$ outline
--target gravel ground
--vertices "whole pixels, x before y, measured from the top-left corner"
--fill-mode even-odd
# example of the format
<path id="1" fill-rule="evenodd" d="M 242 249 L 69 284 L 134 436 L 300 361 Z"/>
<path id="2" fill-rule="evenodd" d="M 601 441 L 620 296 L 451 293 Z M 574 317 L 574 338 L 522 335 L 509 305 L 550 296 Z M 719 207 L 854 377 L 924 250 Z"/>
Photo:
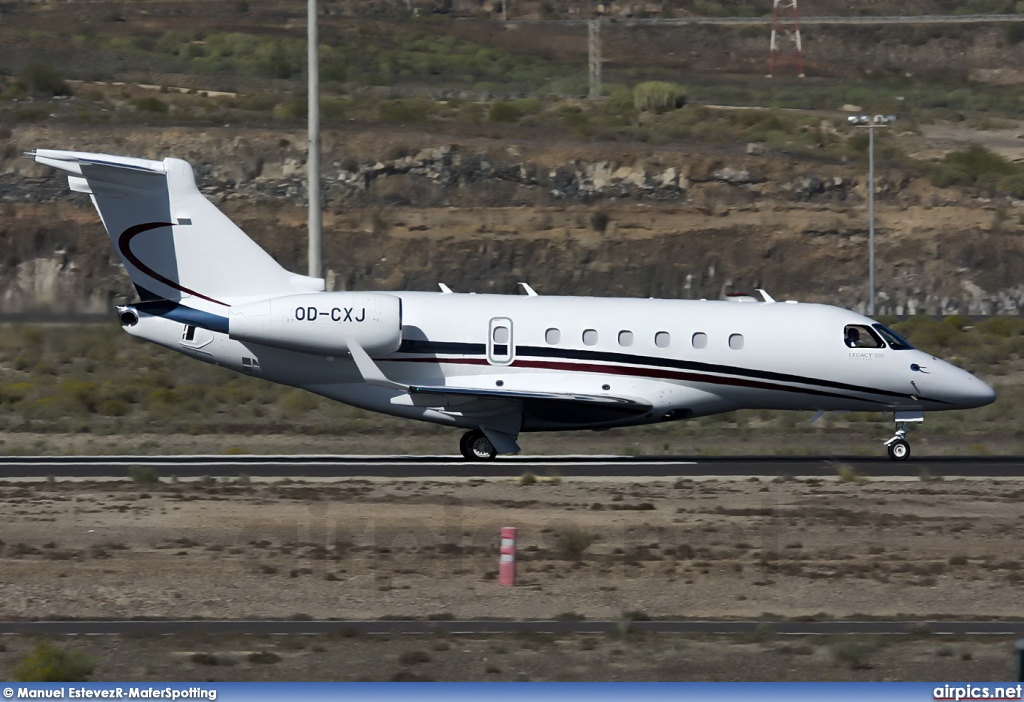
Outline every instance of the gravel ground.
<path id="1" fill-rule="evenodd" d="M 1023 609 L 1020 509 L 1024 483 L 1008 480 L 884 481 L 886 480 L 569 480 L 522 485 L 510 480 L 426 481 L 369 480 L 244 482 L 186 481 L 142 485 L 125 482 L 0 483 L 0 618 L 422 618 L 432 617 L 538 619 L 567 616 L 603 619 L 650 617 L 839 617 L 974 618 L 1019 616 Z M 88 642 L 104 679 L 386 679 L 407 674 L 440 679 L 899 679 L 980 678 L 1013 674 L 1008 641 L 865 640 L 855 666 L 841 649 L 850 642 L 710 639 L 634 635 L 623 637 L 526 637 L 398 639 L 354 638 L 161 637 L 129 643 L 115 636 Z M 497 537 L 501 526 L 519 527 L 519 585 L 511 589 L 497 584 Z M 282 657 L 276 664 L 249 663 L 247 652 L 268 648 Z M 187 652 L 207 651 L 230 666 L 193 664 Z M 16 658 L 31 641 L 13 636 L 1 661 Z M 406 649 L 424 649 L 430 660 L 403 665 L 398 659 Z M 120 655 L 126 645 L 139 656 Z"/>

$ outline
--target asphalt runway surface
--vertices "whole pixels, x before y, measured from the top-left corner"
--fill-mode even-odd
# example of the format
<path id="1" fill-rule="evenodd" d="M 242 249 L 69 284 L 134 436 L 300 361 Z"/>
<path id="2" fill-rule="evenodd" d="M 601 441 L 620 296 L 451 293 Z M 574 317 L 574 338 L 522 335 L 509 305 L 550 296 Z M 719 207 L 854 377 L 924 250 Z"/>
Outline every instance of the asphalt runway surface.
<path id="1" fill-rule="evenodd" d="M 153 620 L 136 621 L 58 621 L 0 622 L 0 635 L 160 635 L 185 634 L 336 635 L 342 636 L 400 634 L 410 635 L 449 634 L 513 634 L 519 632 L 566 634 L 597 634 L 621 631 L 626 623 L 617 621 L 564 621 L 424 620 L 304 621 Z M 867 635 L 953 636 L 982 635 L 1016 636 L 1024 635 L 1024 620 L 998 621 L 989 620 L 969 621 L 841 620 L 835 621 L 737 621 L 686 620 L 680 621 L 628 621 L 628 629 L 648 633 L 681 634 L 734 635 L 760 633 L 769 625 L 773 634 L 790 636 Z"/>
<path id="2" fill-rule="evenodd" d="M 665 478 L 754 476 L 765 477 L 834 477 L 840 465 L 850 465 L 863 477 L 918 478 L 923 474 L 940 477 L 1024 478 L 1024 456 L 980 457 L 923 457 L 897 463 L 885 457 L 840 456 L 756 457 L 638 457 L 604 456 L 508 457 L 489 462 L 471 462 L 455 456 L 144 456 L 0 457 L 0 480 L 23 478 L 125 478 L 132 466 L 152 467 L 163 477 L 236 477 L 242 474 L 252 477 L 321 478 L 477 478 L 516 477 L 528 470 L 538 475 L 599 478 Z"/>

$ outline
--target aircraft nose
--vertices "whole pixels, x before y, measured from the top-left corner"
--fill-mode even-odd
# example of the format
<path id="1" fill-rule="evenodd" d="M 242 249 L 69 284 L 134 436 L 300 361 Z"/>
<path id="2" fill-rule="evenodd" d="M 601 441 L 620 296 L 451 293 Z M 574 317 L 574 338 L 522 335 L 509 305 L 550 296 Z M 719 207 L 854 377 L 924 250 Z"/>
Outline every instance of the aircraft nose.
<path id="1" fill-rule="evenodd" d="M 986 383 L 970 373 L 967 373 L 967 379 L 964 384 L 962 394 L 958 404 L 968 408 L 972 408 L 981 407 L 993 403 L 997 397 L 996 392 Z"/>

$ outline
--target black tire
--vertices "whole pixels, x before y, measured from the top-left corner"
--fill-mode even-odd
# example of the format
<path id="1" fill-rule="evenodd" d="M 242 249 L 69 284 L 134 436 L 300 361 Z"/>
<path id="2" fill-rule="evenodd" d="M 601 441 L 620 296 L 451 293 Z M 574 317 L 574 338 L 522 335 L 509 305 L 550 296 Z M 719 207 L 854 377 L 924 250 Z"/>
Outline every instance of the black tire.
<path id="1" fill-rule="evenodd" d="M 464 438 L 468 451 L 467 459 L 478 461 L 489 461 L 494 459 L 497 455 L 497 451 L 483 432 L 479 430 L 474 430 L 467 433 Z"/>
<path id="2" fill-rule="evenodd" d="M 471 447 L 471 442 L 477 432 L 472 430 L 462 435 L 459 444 L 460 451 L 463 457 L 470 460 L 474 458 Z"/>
<path id="3" fill-rule="evenodd" d="M 900 439 L 893 442 L 888 445 L 888 453 L 890 458 L 895 461 L 900 461 L 907 460 L 910 456 L 911 451 L 909 443 L 902 439 Z"/>

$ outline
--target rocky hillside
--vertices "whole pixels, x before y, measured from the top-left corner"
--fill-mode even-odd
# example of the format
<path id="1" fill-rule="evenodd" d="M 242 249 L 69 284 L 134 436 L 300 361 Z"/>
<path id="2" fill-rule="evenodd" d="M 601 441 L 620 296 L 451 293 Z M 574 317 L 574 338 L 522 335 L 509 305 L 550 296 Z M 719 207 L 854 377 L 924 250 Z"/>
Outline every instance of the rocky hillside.
<path id="1" fill-rule="evenodd" d="M 864 310 L 867 300 L 867 231 L 865 174 L 861 166 L 821 162 L 777 153 L 756 144 L 719 149 L 695 145 L 622 145 L 611 142 L 563 143 L 538 131 L 518 130 L 514 137 L 441 135 L 435 131 L 381 126 L 333 130 L 324 138 L 325 264 L 330 289 L 435 289 L 440 281 L 459 291 L 512 292 L 524 280 L 543 294 L 621 295 L 708 298 L 764 286 L 775 298 L 829 302 Z M 99 312 L 134 294 L 86 196 L 68 193 L 65 180 L 19 155 L 35 147 L 87 150 L 155 158 L 172 155 L 192 161 L 204 191 L 288 268 L 305 271 L 304 135 L 251 129 L 89 128 L 55 125 L 19 126 L 0 144 L 0 308 L 5 312 L 37 310 Z M 1024 228 L 1014 200 L 986 198 L 966 190 L 936 188 L 912 172 L 893 169 L 878 172 L 877 221 L 879 312 L 883 314 L 1019 313 L 1024 301 Z"/>

